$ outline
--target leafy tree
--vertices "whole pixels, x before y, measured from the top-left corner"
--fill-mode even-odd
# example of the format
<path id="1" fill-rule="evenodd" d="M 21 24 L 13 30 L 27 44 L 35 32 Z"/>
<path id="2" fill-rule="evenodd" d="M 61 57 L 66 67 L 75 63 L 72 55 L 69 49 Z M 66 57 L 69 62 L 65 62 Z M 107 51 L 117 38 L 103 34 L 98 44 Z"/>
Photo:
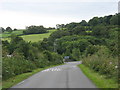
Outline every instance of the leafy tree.
<path id="1" fill-rule="evenodd" d="M 14 30 L 15 31 L 17 31 L 16 27 Z"/>
<path id="2" fill-rule="evenodd" d="M 18 35 L 12 34 L 11 37 L 11 39 L 10 43 L 12 44 L 16 44 L 21 41 L 23 41 L 23 38 L 21 37 L 16 36 Z"/>
<path id="3" fill-rule="evenodd" d="M 45 28 L 42 26 L 30 26 L 28 27 L 27 27 L 25 31 L 22 32 L 25 34 L 37 34 L 46 33 L 47 32 L 46 28 Z"/>
<path id="4" fill-rule="evenodd" d="M 11 33 L 12 31 L 11 27 L 7 27 L 6 30 L 6 31 Z"/>
<path id="5" fill-rule="evenodd" d="M 103 22 L 108 25 L 110 24 L 110 20 L 112 17 L 112 15 L 108 15 L 110 16 L 106 16 L 102 19 L 105 20 Z"/>
<path id="6" fill-rule="evenodd" d="M 45 59 L 46 57 L 48 61 L 53 61 L 52 57 L 51 52 L 50 52 L 46 50 L 42 53 L 45 55 Z"/>
<path id="7" fill-rule="evenodd" d="M 79 48 L 74 48 L 72 51 L 72 57 L 76 60 L 80 60 L 81 56 L 81 52 L 80 52 Z"/>
<path id="8" fill-rule="evenodd" d="M 60 38 L 64 36 L 66 36 L 70 35 L 68 31 L 63 30 L 59 30 L 54 32 L 50 35 L 49 40 L 54 42 L 55 39 Z"/>
<path id="9" fill-rule="evenodd" d="M 65 27 L 69 30 L 71 30 L 77 26 L 81 24 L 73 22 L 72 23 L 66 24 Z"/>
<path id="10" fill-rule="evenodd" d="M 120 14 L 112 16 L 112 18 L 110 20 L 110 24 L 113 25 L 120 25 L 118 23 L 119 17 L 120 19 Z"/>
<path id="11" fill-rule="evenodd" d="M 86 34 L 86 30 L 85 27 L 81 26 L 76 26 L 76 27 L 69 31 L 71 35 L 75 34 L 78 35 L 85 35 Z"/>
<path id="12" fill-rule="evenodd" d="M 4 33 L 5 31 L 5 30 L 2 26 L 0 29 L 0 33 Z"/>
<path id="13" fill-rule="evenodd" d="M 98 17 L 94 17 L 94 18 L 89 20 L 88 24 L 92 26 L 95 26 L 99 24 L 99 20 Z"/>
<path id="14" fill-rule="evenodd" d="M 84 20 L 83 19 L 80 23 L 81 26 L 88 26 L 88 23 Z"/>
<path id="15" fill-rule="evenodd" d="M 56 27 L 59 31 L 61 29 L 62 31 L 65 26 L 64 24 L 57 24 Z"/>
<path id="16" fill-rule="evenodd" d="M 86 55 L 87 58 L 88 55 L 92 55 L 97 52 L 100 46 L 98 45 L 89 45 L 86 49 L 85 51 Z"/>
<path id="17" fill-rule="evenodd" d="M 53 49 L 52 44 L 53 46 L 53 42 L 52 41 L 47 39 L 48 38 L 44 38 L 42 42 L 39 43 L 39 47 L 37 47 L 41 50 L 47 50 L 52 51 Z"/>
<path id="18" fill-rule="evenodd" d="M 106 27 L 101 25 L 96 25 L 98 26 L 93 27 L 92 35 L 97 37 L 101 37 L 108 38 L 109 37 L 109 33 L 107 28 Z"/>

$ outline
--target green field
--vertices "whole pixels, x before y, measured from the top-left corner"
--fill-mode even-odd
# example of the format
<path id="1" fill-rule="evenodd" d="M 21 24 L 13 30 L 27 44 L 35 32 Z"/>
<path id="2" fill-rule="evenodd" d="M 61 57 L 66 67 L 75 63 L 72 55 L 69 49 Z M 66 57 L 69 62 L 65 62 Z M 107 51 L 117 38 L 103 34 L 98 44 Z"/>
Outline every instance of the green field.
<path id="1" fill-rule="evenodd" d="M 25 35 L 21 36 L 25 41 L 29 41 L 34 42 L 42 41 L 44 38 L 48 38 L 52 32 L 57 31 L 55 30 L 49 30 L 49 32 L 47 33 L 41 34 L 37 34 Z"/>
<path id="2" fill-rule="evenodd" d="M 37 42 L 43 40 L 44 38 L 48 38 L 52 32 L 53 33 L 55 30 L 56 32 L 55 28 L 54 30 L 49 30 L 49 32 L 48 33 L 40 34 L 36 34 L 24 35 L 20 36 L 26 41 Z M 2 38 L 2 40 L 6 40 L 10 41 L 10 38 Z M 18 33 L 17 35 L 19 35 Z M 14 30 L 14 32 L 15 32 L 15 31 Z M 19 31 L 19 33 L 20 33 L 20 32 Z"/>
<path id="3" fill-rule="evenodd" d="M 5 32 L 1 34 L 0 33 L 0 37 L 5 38 L 6 38 L 12 35 L 13 34 L 18 35 L 23 34 L 23 30 L 16 30 L 18 31 L 14 31 L 10 33 L 9 32 Z"/>

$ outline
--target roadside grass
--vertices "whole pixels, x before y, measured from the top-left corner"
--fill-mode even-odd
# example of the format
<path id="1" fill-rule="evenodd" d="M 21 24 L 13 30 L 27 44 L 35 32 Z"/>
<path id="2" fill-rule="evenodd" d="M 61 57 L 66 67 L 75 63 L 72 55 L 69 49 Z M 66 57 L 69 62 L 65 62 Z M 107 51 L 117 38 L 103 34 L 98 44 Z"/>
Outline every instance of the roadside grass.
<path id="1" fill-rule="evenodd" d="M 37 34 L 23 35 L 19 37 L 21 37 L 26 41 L 27 41 L 30 42 L 28 41 L 35 42 L 41 41 L 45 38 L 48 38 L 52 32 L 53 34 L 53 32 L 57 30 L 55 29 L 51 30 L 47 30 L 50 32 L 41 34 Z M 7 40 L 10 41 L 10 38 L 2 38 L 3 41 Z"/>
<path id="2" fill-rule="evenodd" d="M 90 69 L 84 65 L 82 64 L 78 65 L 78 66 L 87 77 L 99 88 L 101 88 L 103 90 L 109 90 L 111 87 L 111 89 L 114 88 L 112 89 L 116 88 L 114 89 L 118 88 L 118 83 L 113 79 L 105 79 L 107 78 L 103 75 L 100 75 L 100 74 Z"/>
<path id="3" fill-rule="evenodd" d="M 62 65 L 64 64 L 60 64 L 58 65 L 54 65 L 48 66 L 44 68 L 40 68 L 32 71 L 33 72 L 24 73 L 16 76 L 4 81 L 2 81 L 2 89 L 5 90 L 8 88 L 9 88 L 15 85 L 24 80 L 37 73 L 43 70 L 53 67 L 61 65 Z"/>

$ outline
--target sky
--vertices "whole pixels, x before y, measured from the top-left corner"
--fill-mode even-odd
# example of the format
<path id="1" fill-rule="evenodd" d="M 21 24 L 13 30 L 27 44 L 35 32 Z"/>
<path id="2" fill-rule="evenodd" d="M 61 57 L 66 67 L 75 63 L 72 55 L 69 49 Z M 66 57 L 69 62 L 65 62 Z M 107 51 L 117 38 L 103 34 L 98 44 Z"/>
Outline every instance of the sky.
<path id="1" fill-rule="evenodd" d="M 101 16 L 112 15 L 110 14 L 115 15 L 113 14 L 118 13 L 118 1 L 120 0 L 0 0 L 0 27 L 4 27 L 5 28 L 9 26 L 13 28 L 22 29 L 23 29 L 27 26 L 34 25 L 42 25 L 46 27 L 55 27 L 57 23 L 58 24 L 65 24 L 73 22 L 79 22 L 83 20 L 89 21 L 92 18 L 96 16 L 101 17 Z"/>

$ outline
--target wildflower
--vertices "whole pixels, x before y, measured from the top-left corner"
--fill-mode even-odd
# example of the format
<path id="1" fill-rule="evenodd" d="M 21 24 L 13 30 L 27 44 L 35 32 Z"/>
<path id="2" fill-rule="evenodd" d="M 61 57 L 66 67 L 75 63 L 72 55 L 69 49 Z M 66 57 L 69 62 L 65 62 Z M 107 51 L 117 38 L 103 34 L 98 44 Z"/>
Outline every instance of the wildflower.
<path id="1" fill-rule="evenodd" d="M 108 63 L 111 64 L 112 64 L 112 62 Z"/>
<path id="2" fill-rule="evenodd" d="M 118 67 L 119 66 L 115 66 L 116 70 Z"/>

